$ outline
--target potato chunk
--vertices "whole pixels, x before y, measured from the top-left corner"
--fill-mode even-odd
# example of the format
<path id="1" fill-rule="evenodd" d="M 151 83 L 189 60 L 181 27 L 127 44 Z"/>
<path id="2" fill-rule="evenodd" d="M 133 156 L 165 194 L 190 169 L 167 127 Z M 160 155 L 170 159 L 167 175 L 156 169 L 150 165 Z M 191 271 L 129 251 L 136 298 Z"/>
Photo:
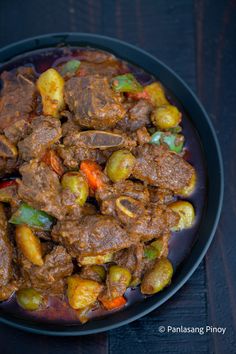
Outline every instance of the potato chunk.
<path id="1" fill-rule="evenodd" d="M 147 92 L 150 98 L 151 102 L 154 106 L 154 107 L 158 107 L 160 106 L 169 104 L 168 100 L 166 98 L 164 90 L 160 82 L 153 82 L 152 84 L 148 85 L 144 88 L 145 92 Z"/>
<path id="2" fill-rule="evenodd" d="M 29 227 L 25 225 L 18 225 L 16 228 L 16 242 L 23 254 L 29 261 L 35 265 L 40 266 L 44 265 L 43 264 L 41 244 L 38 238 L 37 238 Z"/>
<path id="3" fill-rule="evenodd" d="M 82 309 L 87 307 L 93 304 L 97 299 L 97 298 L 103 287 L 102 285 L 95 281 L 87 279 L 83 279 L 81 278 L 77 275 L 73 275 L 73 276 L 68 277 L 67 282 L 68 280 L 68 286 L 67 293 L 68 299 L 70 306 L 74 309 Z"/>
<path id="4" fill-rule="evenodd" d="M 108 253 L 103 255 L 89 256 L 81 256 L 79 259 L 79 263 L 82 265 L 98 265 L 108 263 L 112 261 L 113 255 L 112 253 Z"/>
<path id="5" fill-rule="evenodd" d="M 64 80 L 60 74 L 55 70 L 55 69 L 51 68 L 46 71 L 42 73 L 37 81 L 37 87 L 41 95 L 42 99 L 43 107 L 43 112 L 45 116 L 49 115 L 55 117 L 59 117 L 59 112 L 63 109 L 65 104 L 63 95 L 64 91 Z"/>

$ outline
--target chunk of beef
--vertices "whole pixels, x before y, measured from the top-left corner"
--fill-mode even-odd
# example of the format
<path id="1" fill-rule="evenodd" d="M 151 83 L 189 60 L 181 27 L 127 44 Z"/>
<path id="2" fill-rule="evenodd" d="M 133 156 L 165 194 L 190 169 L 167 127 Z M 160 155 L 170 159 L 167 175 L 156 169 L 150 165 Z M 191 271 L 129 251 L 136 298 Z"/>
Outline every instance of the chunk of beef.
<path id="1" fill-rule="evenodd" d="M 125 279 L 122 278 L 117 281 L 112 280 L 108 277 L 107 276 L 106 282 L 106 286 L 101 293 L 100 293 L 98 298 L 101 302 L 114 299 L 119 297 L 123 296 L 127 288 L 127 284 Z"/>
<path id="2" fill-rule="evenodd" d="M 94 75 L 92 76 L 78 77 L 74 77 L 67 81 L 65 85 L 65 99 L 70 109 L 75 115 L 76 122 L 83 127 L 98 129 L 102 127 L 102 129 L 114 126 L 119 120 L 123 118 L 125 111 L 119 100 L 119 96 L 112 91 L 107 78 Z"/>
<path id="3" fill-rule="evenodd" d="M 77 169 L 79 166 L 81 161 L 86 160 L 90 160 L 95 161 L 100 164 L 102 164 L 106 162 L 106 158 L 101 150 L 97 149 L 90 149 L 78 146 L 73 145 L 71 146 L 67 146 L 63 144 L 56 147 L 57 154 L 58 154 L 63 161 L 64 166 L 65 166 L 69 169 Z"/>
<path id="4" fill-rule="evenodd" d="M 22 165 L 19 170 L 22 176 L 22 180 L 19 180 L 18 194 L 21 199 L 33 207 L 42 210 L 59 219 L 63 218 L 66 212 L 65 208 L 63 208 L 61 201 L 61 187 L 59 179 L 57 174 L 53 171 L 43 162 L 39 162 L 35 160 L 31 160 L 30 162 Z"/>
<path id="5" fill-rule="evenodd" d="M 63 123 L 61 129 L 62 127 L 62 136 L 64 137 L 72 133 L 76 133 L 80 132 L 80 128 L 79 127 L 74 121 L 72 117 L 72 115 L 70 115 L 70 112 L 66 112 L 66 115 L 70 116 L 67 121 Z"/>
<path id="6" fill-rule="evenodd" d="M 136 146 L 136 142 L 123 133 L 120 134 L 116 132 L 106 132 L 95 130 L 90 130 L 82 132 L 72 132 L 67 134 L 63 141 L 63 145 L 57 146 L 57 151 L 59 155 L 63 160 L 64 165 L 69 168 L 73 169 L 78 167 L 80 162 L 87 159 L 98 162 L 100 164 L 104 164 L 109 157 L 112 153 L 114 151 L 122 148 L 131 149 Z"/>
<path id="7" fill-rule="evenodd" d="M 3 177 L 7 175 L 7 174 L 11 174 L 15 172 L 19 166 L 21 162 L 18 158 L 6 158 L 0 157 L 0 177 Z"/>
<path id="8" fill-rule="evenodd" d="M 24 119 L 19 119 L 4 129 L 4 133 L 7 138 L 13 143 L 16 144 L 21 140 L 23 139 L 29 134 L 30 130 L 30 122 Z"/>
<path id="9" fill-rule="evenodd" d="M 6 285 L 10 280 L 12 276 L 12 268 L 13 252 L 11 243 L 8 237 L 7 230 L 7 221 L 3 206 L 4 205 L 0 204 L 0 287 Z"/>
<path id="10" fill-rule="evenodd" d="M 105 185 L 101 188 L 96 191 L 96 199 L 100 202 L 116 198 L 121 195 L 123 195 L 128 196 L 141 201 L 146 205 L 149 201 L 149 192 L 147 188 L 141 183 L 137 182 L 134 182 L 130 180 L 125 180 L 113 184 L 111 185 Z"/>
<path id="11" fill-rule="evenodd" d="M 112 78 L 113 77 L 121 74 L 127 71 L 127 70 L 124 65 L 123 67 L 120 62 L 116 61 L 106 61 L 101 63 L 87 62 L 83 62 L 82 61 L 79 69 L 77 73 L 78 76 L 83 76 L 99 74 L 100 76 L 104 76 L 108 78 Z"/>
<path id="12" fill-rule="evenodd" d="M 14 212 L 19 206 L 21 202 L 21 201 L 18 195 L 18 186 L 17 184 L 13 184 L 11 185 L 3 187 L 5 188 L 0 188 L 0 199 L 2 202 L 6 202 L 10 204 L 11 208 L 11 212 Z"/>
<path id="13" fill-rule="evenodd" d="M 14 252 L 13 247 L 10 240 L 8 236 L 8 230 L 7 221 L 4 209 L 2 204 L 0 204 L 0 301 L 6 300 L 19 288 L 20 282 L 17 276 L 14 261 Z"/>
<path id="14" fill-rule="evenodd" d="M 18 143 L 19 153 L 22 159 L 26 161 L 36 158 L 42 158 L 48 148 L 53 144 L 60 139 L 62 133 L 61 128 L 60 120 L 50 117 L 39 116 L 39 117 L 34 118 L 31 125 L 30 134 L 23 140 Z"/>
<path id="15" fill-rule="evenodd" d="M 128 230 L 131 235 L 137 236 L 143 241 L 148 241 L 161 236 L 165 233 L 169 232 L 172 227 L 176 226 L 179 219 L 179 215 L 171 210 L 168 206 L 151 204 L 145 211 L 144 215 L 137 220 Z"/>
<path id="16" fill-rule="evenodd" d="M 125 248 L 136 242 L 137 239 L 135 235 L 128 236 L 127 232 L 123 229 L 115 219 L 110 217 L 97 214 L 95 215 L 91 215 L 85 216 L 78 221 L 62 221 L 57 223 L 52 230 L 52 236 L 55 242 L 59 242 L 64 245 L 72 257 L 79 257 L 81 255 L 91 255 L 91 256 L 109 253 Z"/>
<path id="17" fill-rule="evenodd" d="M 60 246 L 54 246 L 51 252 L 45 256 L 44 260 L 44 264 L 41 266 L 36 266 L 31 263 L 21 255 L 20 261 L 21 263 L 21 271 L 24 278 L 26 286 L 31 286 L 37 290 L 45 294 L 52 295 L 63 295 L 65 288 L 65 278 L 71 275 L 73 271 L 73 265 L 71 256 L 67 253 L 64 247 Z"/>
<path id="18" fill-rule="evenodd" d="M 81 61 L 80 68 L 76 75 L 82 76 L 94 74 L 98 74 L 102 76 L 110 77 L 118 75 L 128 71 L 126 64 L 119 60 L 114 56 L 112 54 L 101 51 L 95 50 L 86 50 L 86 49 L 78 53 L 78 57 Z"/>
<path id="19" fill-rule="evenodd" d="M 1 131 L 10 126 L 14 123 L 21 120 L 28 120 L 29 114 L 33 111 L 35 103 L 36 88 L 34 83 L 35 79 L 34 73 L 32 68 L 28 67 L 21 67 L 14 71 L 8 72 L 3 72 L 1 76 L 3 87 L 1 91 L 0 102 L 0 129 Z M 18 134 L 21 134 L 20 130 Z M 24 124 L 21 126 L 24 127 Z"/>
<path id="20" fill-rule="evenodd" d="M 132 281 L 139 282 L 139 281 L 141 277 L 143 266 L 143 245 L 142 243 L 138 243 L 135 245 L 133 245 L 126 249 L 121 250 L 115 253 L 113 259 L 115 263 L 122 267 L 126 268 L 131 272 L 132 276 Z"/>
<path id="21" fill-rule="evenodd" d="M 144 127 L 150 124 L 151 123 L 150 118 L 150 114 L 152 110 L 152 106 L 147 100 L 143 100 L 141 99 L 134 105 L 129 109 L 127 114 L 122 120 L 117 123 L 117 128 L 121 128 L 122 130 L 127 131 L 133 132 L 140 128 Z"/>
<path id="22" fill-rule="evenodd" d="M 86 203 L 82 206 L 81 206 L 76 203 L 76 198 L 77 198 L 68 188 L 62 190 L 61 197 L 62 206 L 65 208 L 65 213 L 66 213 L 64 217 L 65 220 L 78 220 L 84 215 L 93 215 L 97 213 L 96 207 L 90 203 Z"/>
<path id="23" fill-rule="evenodd" d="M 94 270 L 93 266 L 83 266 L 81 269 L 80 274 L 79 274 L 81 278 L 93 280 L 99 282 L 101 282 L 101 278 L 99 274 Z"/>
<path id="24" fill-rule="evenodd" d="M 133 174 L 134 177 L 143 181 L 151 185 L 159 187 L 164 189 L 168 189 L 173 191 L 177 191 L 183 188 L 189 184 L 194 171 L 193 167 L 180 156 L 175 153 L 169 151 L 167 147 L 161 146 L 157 146 L 149 144 L 145 144 L 145 145 L 137 147 L 135 151 L 135 154 L 137 161 Z"/>
<path id="25" fill-rule="evenodd" d="M 88 49 L 84 48 L 77 53 L 79 60 L 81 60 L 83 62 L 87 62 L 97 64 L 106 62 L 111 62 L 115 61 L 120 63 L 120 59 L 119 61 L 115 56 L 110 53 L 101 50 L 93 49 Z"/>
<path id="26" fill-rule="evenodd" d="M 109 185 L 108 184 L 97 190 L 95 196 L 100 205 L 100 209 L 102 214 L 107 215 L 111 215 L 119 219 L 122 223 L 127 224 L 135 222 L 138 216 L 142 215 L 144 211 L 144 207 L 148 204 L 149 200 L 149 193 L 147 188 L 143 184 L 130 181 L 126 180 L 127 181 L 123 181 Z M 117 208 L 116 203 L 117 198 L 122 196 L 130 197 L 135 200 L 134 202 L 135 206 L 134 207 L 137 214 L 137 217 L 133 218 L 125 217 L 125 213 L 119 213 L 119 209 Z"/>
<path id="27" fill-rule="evenodd" d="M 174 200 L 174 196 L 172 191 L 171 190 L 154 187 L 149 187 L 150 201 L 153 203 L 163 204 L 167 204 Z"/>

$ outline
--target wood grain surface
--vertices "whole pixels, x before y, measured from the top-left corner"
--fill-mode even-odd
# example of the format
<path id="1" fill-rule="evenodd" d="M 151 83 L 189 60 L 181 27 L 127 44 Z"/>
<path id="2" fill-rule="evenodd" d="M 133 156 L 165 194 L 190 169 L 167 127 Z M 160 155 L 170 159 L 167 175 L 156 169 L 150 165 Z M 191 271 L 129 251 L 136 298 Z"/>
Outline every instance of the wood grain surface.
<path id="1" fill-rule="evenodd" d="M 0 46 L 31 36 L 51 32 L 78 31 L 103 34 L 119 38 L 145 49 L 166 63 L 182 77 L 198 95 L 209 113 L 216 130 L 222 148 L 225 171 L 225 201 L 221 220 L 214 240 L 204 261 L 184 287 L 170 300 L 158 309 L 145 317 L 126 326 L 106 333 L 80 338 L 57 338 L 28 334 L 0 324 L 0 352 L 6 354 L 47 354 L 52 353 L 85 354 L 123 354 L 186 353 L 190 354 L 205 353 L 229 354 L 236 353 L 236 241 L 235 237 L 236 191 L 236 115 L 235 111 L 236 91 L 236 0 L 177 0 L 77 0 L 53 0 L 49 1 L 37 0 L 0 0 Z M 174 326 L 182 325 L 186 326 L 203 327 L 207 325 L 227 327 L 226 334 L 182 334 L 158 333 L 158 326 Z"/>

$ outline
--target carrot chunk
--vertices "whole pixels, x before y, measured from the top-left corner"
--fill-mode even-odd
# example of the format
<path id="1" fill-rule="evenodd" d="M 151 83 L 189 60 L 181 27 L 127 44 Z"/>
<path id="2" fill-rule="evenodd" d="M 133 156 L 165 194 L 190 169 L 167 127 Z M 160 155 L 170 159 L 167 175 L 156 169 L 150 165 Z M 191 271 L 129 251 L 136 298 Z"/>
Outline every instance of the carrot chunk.
<path id="1" fill-rule="evenodd" d="M 94 190 L 95 190 L 103 186 L 104 185 L 103 178 L 103 174 L 100 167 L 96 162 L 89 160 L 83 160 L 80 165 L 80 169 L 84 174 L 86 178 L 90 188 L 91 188 Z"/>
<path id="2" fill-rule="evenodd" d="M 42 161 L 44 162 L 50 167 L 60 176 L 62 176 L 64 172 L 64 167 L 63 169 L 62 163 L 60 159 L 57 155 L 55 151 L 53 150 L 48 150 L 44 156 L 43 155 Z"/>
<path id="3" fill-rule="evenodd" d="M 111 310 L 116 309 L 122 307 L 126 304 L 127 301 L 126 300 L 123 296 L 110 300 L 100 299 L 102 300 L 100 300 L 105 308 L 108 310 Z"/>

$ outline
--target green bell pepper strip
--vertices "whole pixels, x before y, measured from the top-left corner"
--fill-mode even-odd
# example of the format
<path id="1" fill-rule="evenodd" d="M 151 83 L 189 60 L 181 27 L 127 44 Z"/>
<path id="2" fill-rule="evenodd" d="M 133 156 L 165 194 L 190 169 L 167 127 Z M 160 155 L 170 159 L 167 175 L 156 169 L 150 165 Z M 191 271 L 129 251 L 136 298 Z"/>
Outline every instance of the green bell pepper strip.
<path id="1" fill-rule="evenodd" d="M 128 74 L 120 75 L 113 78 L 111 82 L 112 89 L 117 92 L 129 92 L 133 93 L 142 91 L 143 89 L 142 85 L 137 81 L 133 74 L 129 73 Z"/>
<path id="2" fill-rule="evenodd" d="M 152 135 L 150 141 L 151 144 L 161 145 L 164 144 L 168 145 L 168 146 L 170 150 L 175 152 L 178 153 L 182 152 L 184 143 L 184 139 L 183 135 L 179 134 L 172 134 L 168 132 L 164 132 L 158 131 Z"/>
<path id="3" fill-rule="evenodd" d="M 72 74 L 76 73 L 76 72 L 79 68 L 80 64 L 81 64 L 79 60 L 71 60 L 69 61 L 62 66 L 61 70 L 61 74 L 64 75 L 68 74 Z"/>
<path id="4" fill-rule="evenodd" d="M 25 203 L 22 203 L 18 209 L 12 216 L 9 222 L 13 224 L 26 224 L 32 227 L 44 230 L 50 230 L 52 226 L 54 219 L 54 218 L 46 213 L 46 212 L 32 208 L 32 207 Z"/>

